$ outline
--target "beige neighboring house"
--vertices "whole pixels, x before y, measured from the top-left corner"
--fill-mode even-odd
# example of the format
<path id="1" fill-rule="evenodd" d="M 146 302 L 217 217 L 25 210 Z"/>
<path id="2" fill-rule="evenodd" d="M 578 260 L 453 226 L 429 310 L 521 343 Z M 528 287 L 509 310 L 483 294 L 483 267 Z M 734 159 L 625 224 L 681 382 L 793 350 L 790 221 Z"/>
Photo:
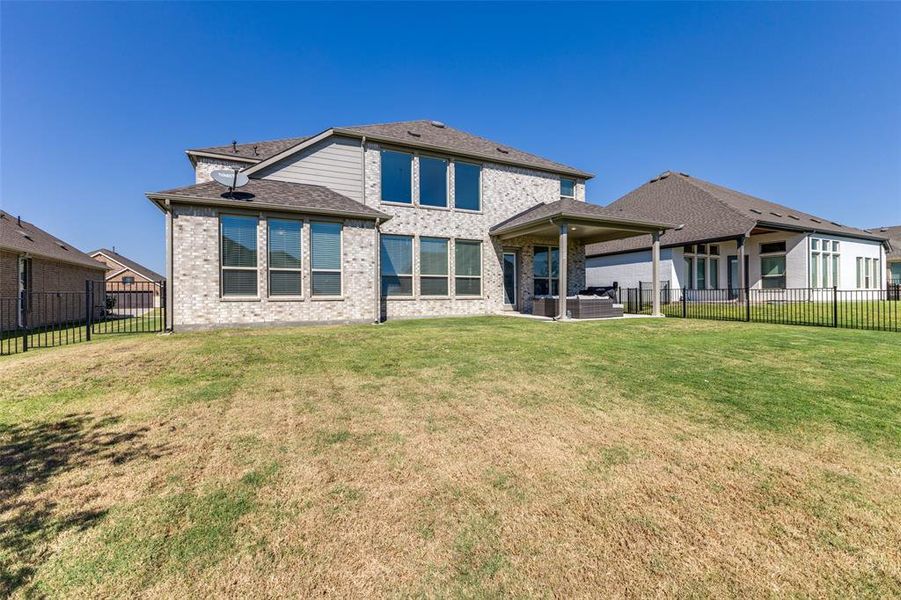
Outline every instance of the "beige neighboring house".
<path id="1" fill-rule="evenodd" d="M 888 282 L 901 285 L 901 224 L 894 226 L 887 226 L 874 228 L 867 230 L 874 234 L 887 237 L 891 245 L 891 249 L 886 255 L 886 277 Z"/>
<path id="2" fill-rule="evenodd" d="M 563 289 L 570 296 L 585 287 L 585 244 L 644 234 L 658 235 L 668 225 L 611 211 L 585 201 L 585 183 L 591 173 L 429 120 L 327 128 L 316 135 L 187 150 L 196 178 L 192 185 L 146 194 L 166 216 L 167 324 L 175 329 L 246 324 L 329 322 L 370 322 L 393 318 L 491 314 L 501 311 L 532 312 L 535 297 L 545 306 Z M 211 180 L 213 170 L 236 169 L 249 177 L 249 183 L 233 191 Z"/>
<path id="3" fill-rule="evenodd" d="M 7 330 L 24 326 L 35 327 L 82 319 L 85 315 L 84 296 L 87 281 L 103 282 L 106 267 L 75 247 L 22 219 L 0 210 L 0 329 Z"/>
<path id="4" fill-rule="evenodd" d="M 142 265 L 118 253 L 113 246 L 113 249 L 101 248 L 89 253 L 91 257 L 107 266 L 105 280 L 107 284 L 107 294 L 115 294 L 117 298 L 121 296 L 123 303 L 129 303 L 135 306 L 160 308 L 161 304 L 161 294 L 165 277 Z M 138 298 L 124 299 L 128 296 L 141 296 Z"/>

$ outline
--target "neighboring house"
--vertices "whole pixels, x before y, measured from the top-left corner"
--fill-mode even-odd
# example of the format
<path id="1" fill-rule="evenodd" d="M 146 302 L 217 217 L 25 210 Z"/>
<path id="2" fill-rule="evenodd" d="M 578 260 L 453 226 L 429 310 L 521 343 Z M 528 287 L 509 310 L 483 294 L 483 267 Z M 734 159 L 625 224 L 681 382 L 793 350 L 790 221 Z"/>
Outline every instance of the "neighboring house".
<path id="1" fill-rule="evenodd" d="M 107 284 L 107 292 L 114 294 L 119 304 L 146 307 L 159 307 L 161 303 L 161 290 L 165 277 L 142 265 L 116 252 L 114 247 L 113 249 L 101 248 L 89 253 L 92 258 L 107 265 L 105 280 Z"/>
<path id="2" fill-rule="evenodd" d="M 897 284 L 901 284 L 901 225 L 896 225 L 869 229 L 868 231 L 876 235 L 884 236 L 888 238 L 891 245 L 891 249 L 886 255 L 886 273 L 887 281 Z"/>
<path id="3" fill-rule="evenodd" d="M 26 325 L 30 327 L 46 325 L 64 321 L 81 319 L 85 316 L 84 295 L 87 281 L 103 282 L 105 266 L 66 242 L 11 214 L 0 210 L 0 328 L 5 330 Z"/>
<path id="4" fill-rule="evenodd" d="M 666 224 L 628 217 L 585 202 L 585 183 L 589 173 L 431 121 L 410 121 L 357 127 L 331 128 L 310 137 L 188 150 L 197 184 L 146 195 L 166 214 L 168 318 L 172 328 L 265 323 L 375 321 L 391 317 L 488 314 L 505 309 L 530 311 L 533 296 L 555 294 L 561 286 L 571 294 L 584 287 L 584 244 L 663 230 Z M 241 169 L 251 181 L 233 192 L 210 180 L 214 169 Z"/>
<path id="5" fill-rule="evenodd" d="M 661 280 L 674 288 L 730 290 L 734 297 L 740 288 L 783 290 L 787 288 L 831 288 L 858 290 L 875 290 L 884 288 L 883 274 L 888 245 L 886 237 L 844 225 L 676 172 L 666 172 L 609 205 L 608 210 L 647 219 L 682 223 L 681 227 L 666 232 L 661 238 Z M 618 285 L 624 287 L 649 287 L 651 281 L 650 236 L 644 236 L 588 246 L 587 281 L 589 285 Z"/>

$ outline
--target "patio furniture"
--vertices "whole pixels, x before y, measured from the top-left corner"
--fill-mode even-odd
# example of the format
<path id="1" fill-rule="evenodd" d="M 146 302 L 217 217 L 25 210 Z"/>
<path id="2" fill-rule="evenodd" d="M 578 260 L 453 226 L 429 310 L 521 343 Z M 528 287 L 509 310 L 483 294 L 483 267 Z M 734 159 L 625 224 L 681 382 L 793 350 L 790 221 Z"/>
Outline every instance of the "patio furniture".
<path id="1" fill-rule="evenodd" d="M 566 303 L 568 315 L 574 319 L 604 318 L 623 317 L 623 305 L 616 304 L 609 297 L 593 296 L 568 297 Z M 532 315 L 551 317 L 557 316 L 558 302 L 558 296 L 542 296 L 533 298 L 533 304 Z"/>

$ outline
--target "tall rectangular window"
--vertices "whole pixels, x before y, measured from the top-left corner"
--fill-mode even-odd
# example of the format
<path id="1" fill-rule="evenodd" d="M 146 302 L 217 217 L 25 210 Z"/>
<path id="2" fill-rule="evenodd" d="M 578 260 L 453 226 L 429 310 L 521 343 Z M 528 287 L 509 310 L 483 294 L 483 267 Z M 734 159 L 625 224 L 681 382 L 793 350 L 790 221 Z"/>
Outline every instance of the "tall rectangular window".
<path id="1" fill-rule="evenodd" d="M 575 180 L 566 178 L 562 178 L 560 181 L 560 193 L 561 197 L 571 198 L 575 198 Z"/>
<path id="2" fill-rule="evenodd" d="M 455 240 L 455 292 L 457 296 L 481 296 L 481 241 Z"/>
<path id="3" fill-rule="evenodd" d="M 709 261 L 710 289 L 719 289 L 718 275 L 719 276 L 718 258 L 710 258 Z M 711 251 L 715 247 L 711 245 Z"/>
<path id="4" fill-rule="evenodd" d="M 689 289 L 695 289 L 694 268 L 694 257 L 684 257 L 684 270 L 686 282 L 686 287 Z"/>
<path id="5" fill-rule="evenodd" d="M 420 156 L 419 161 L 419 184 L 420 192 L 419 201 L 420 205 L 440 207 L 447 207 L 447 161 L 442 159 Z"/>
<path id="6" fill-rule="evenodd" d="M 386 297 L 397 296 L 412 296 L 413 287 L 412 282 L 413 276 L 413 240 L 412 236 L 390 235 L 381 235 L 380 261 L 382 296 Z"/>
<path id="7" fill-rule="evenodd" d="M 381 201 L 386 202 L 394 202 L 408 204 L 412 204 L 412 154 L 387 150 L 381 150 Z"/>
<path id="8" fill-rule="evenodd" d="M 860 290 L 863 286 L 863 258 L 857 256 L 856 261 L 856 287 Z"/>
<path id="9" fill-rule="evenodd" d="M 811 287 L 817 288 L 820 280 L 819 274 L 820 258 L 820 254 L 814 251 L 811 255 L 810 263 L 811 273 Z"/>
<path id="10" fill-rule="evenodd" d="M 784 289 L 786 281 L 785 270 L 785 255 L 778 256 L 767 256 L 761 257 L 761 275 L 762 287 L 765 289 Z"/>
<path id="11" fill-rule="evenodd" d="M 838 254 L 834 254 L 832 257 L 833 279 L 833 286 L 838 287 L 841 285 L 840 280 L 840 258 Z"/>
<path id="12" fill-rule="evenodd" d="M 424 237 L 420 239 L 420 294 L 424 296 L 447 296 L 449 292 L 448 279 L 448 240 L 443 238 Z"/>
<path id="13" fill-rule="evenodd" d="M 268 219 L 268 248 L 269 296 L 302 296 L 302 276 L 301 253 L 302 222 L 295 220 Z"/>
<path id="14" fill-rule="evenodd" d="M 342 224 L 333 222 L 311 222 L 311 278 L 313 296 L 340 296 L 342 292 Z"/>
<path id="15" fill-rule="evenodd" d="M 830 255 L 825 253 L 822 256 L 822 287 L 825 288 L 829 287 L 830 263 Z"/>
<path id="16" fill-rule="evenodd" d="M 533 294 L 537 296 L 557 295 L 559 291 L 559 249 L 555 247 L 535 246 L 533 257 Z"/>
<path id="17" fill-rule="evenodd" d="M 697 271 L 696 284 L 698 289 L 706 289 L 706 259 L 702 257 L 698 257 L 696 260 L 696 273 Z"/>
<path id="18" fill-rule="evenodd" d="M 221 216 L 220 221 L 220 252 L 221 274 L 221 292 L 223 296 L 252 297 L 257 295 L 257 227 L 258 221 L 256 217 L 234 216 Z"/>
<path id="19" fill-rule="evenodd" d="M 455 208 L 459 209 L 477 211 L 481 210 L 481 200 L 480 196 L 481 182 L 481 168 L 479 165 L 456 161 L 454 168 L 454 202 Z"/>

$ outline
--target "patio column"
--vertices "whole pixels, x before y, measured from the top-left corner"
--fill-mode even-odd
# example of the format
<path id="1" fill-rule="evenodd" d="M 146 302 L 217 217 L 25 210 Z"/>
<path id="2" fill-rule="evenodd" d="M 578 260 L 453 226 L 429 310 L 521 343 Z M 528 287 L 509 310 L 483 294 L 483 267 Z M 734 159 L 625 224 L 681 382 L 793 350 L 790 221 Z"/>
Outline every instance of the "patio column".
<path id="1" fill-rule="evenodd" d="M 739 302 L 745 302 L 745 294 L 748 293 L 745 284 L 747 277 L 745 263 L 745 236 L 741 236 L 737 240 L 738 279 L 739 279 L 737 287 L 738 289 L 738 298 Z"/>
<path id="2" fill-rule="evenodd" d="M 652 316 L 662 316 L 660 310 L 660 297 L 661 293 L 660 286 L 660 269 L 659 265 L 660 259 L 660 232 L 656 231 L 652 235 Z"/>
<path id="3" fill-rule="evenodd" d="M 566 309 L 568 264 L 568 224 L 564 222 L 559 225 L 559 278 L 558 301 L 558 315 L 560 319 L 567 319 Z"/>

